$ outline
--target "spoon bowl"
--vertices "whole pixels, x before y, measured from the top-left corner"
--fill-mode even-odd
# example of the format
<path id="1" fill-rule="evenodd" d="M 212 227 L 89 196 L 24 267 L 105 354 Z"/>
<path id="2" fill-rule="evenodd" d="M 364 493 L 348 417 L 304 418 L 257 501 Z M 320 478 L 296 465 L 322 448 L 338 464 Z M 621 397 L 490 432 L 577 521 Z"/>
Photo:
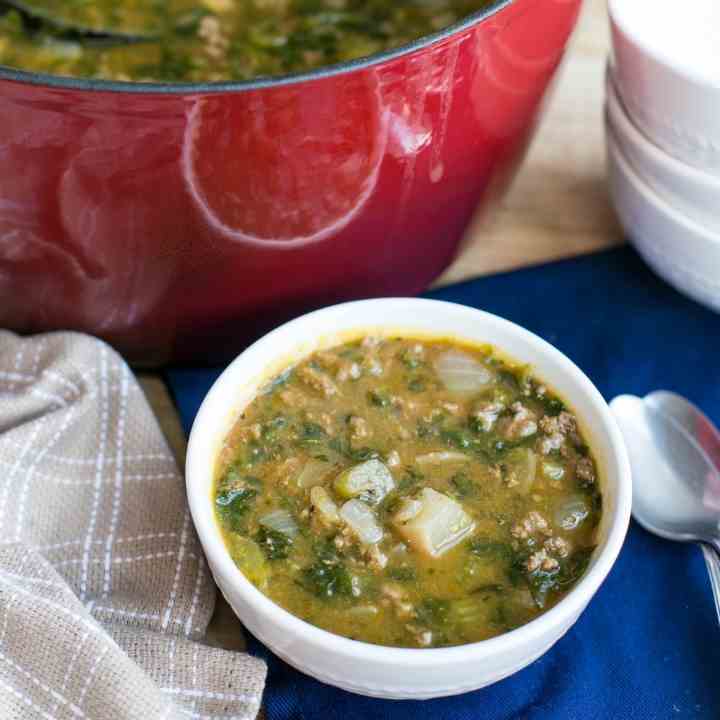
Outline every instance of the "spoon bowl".
<path id="1" fill-rule="evenodd" d="M 612 401 L 611 406 L 626 440 L 633 470 L 633 517 L 646 529 L 668 539 L 684 541 L 718 541 L 720 534 L 718 530 L 719 513 L 713 502 L 712 491 L 720 481 L 720 474 L 708 455 L 695 439 L 682 428 L 676 420 L 657 409 L 657 402 L 623 394 Z"/>
<path id="2" fill-rule="evenodd" d="M 709 572 L 717 610 L 720 620 L 720 472 L 714 458 L 720 457 L 720 434 L 707 417 L 685 399 L 672 393 L 658 391 L 643 398 L 627 395 L 617 396 L 610 405 L 626 442 L 633 474 L 633 490 L 632 513 L 635 520 L 648 531 L 670 540 L 701 543 Z"/>

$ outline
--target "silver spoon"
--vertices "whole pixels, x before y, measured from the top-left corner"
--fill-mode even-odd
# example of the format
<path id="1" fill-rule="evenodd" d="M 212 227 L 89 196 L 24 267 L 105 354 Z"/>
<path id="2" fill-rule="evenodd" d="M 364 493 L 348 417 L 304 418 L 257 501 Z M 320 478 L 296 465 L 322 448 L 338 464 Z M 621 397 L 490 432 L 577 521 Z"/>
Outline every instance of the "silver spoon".
<path id="1" fill-rule="evenodd" d="M 670 540 L 700 543 L 708 566 L 717 612 L 720 621 L 720 471 L 712 458 L 720 456 L 720 434 L 703 414 L 687 401 L 674 394 L 661 391 L 642 398 L 629 395 L 617 396 L 610 405 L 625 439 L 633 471 L 633 518 L 647 530 Z"/>

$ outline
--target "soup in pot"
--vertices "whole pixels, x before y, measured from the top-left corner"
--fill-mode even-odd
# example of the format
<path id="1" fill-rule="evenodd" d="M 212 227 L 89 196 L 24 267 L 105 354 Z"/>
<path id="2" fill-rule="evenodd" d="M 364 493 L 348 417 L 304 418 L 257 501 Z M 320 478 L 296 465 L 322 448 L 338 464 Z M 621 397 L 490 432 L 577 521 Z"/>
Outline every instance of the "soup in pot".
<path id="1" fill-rule="evenodd" d="M 302 71 L 358 58 L 396 47 L 448 26 L 490 4 L 488 0 L 214 0 L 16 0 L 0 3 L 0 63 L 22 69 L 60 75 L 129 81 L 204 82 L 237 80 Z"/>

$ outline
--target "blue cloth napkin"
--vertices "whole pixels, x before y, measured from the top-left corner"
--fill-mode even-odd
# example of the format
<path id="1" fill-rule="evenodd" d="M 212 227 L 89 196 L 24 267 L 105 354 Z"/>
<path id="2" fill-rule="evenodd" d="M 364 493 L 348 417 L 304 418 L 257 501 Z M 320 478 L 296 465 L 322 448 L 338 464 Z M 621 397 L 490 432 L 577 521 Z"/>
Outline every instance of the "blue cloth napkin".
<path id="1" fill-rule="evenodd" d="M 631 718 L 641 720 L 720 717 L 720 634 L 704 562 L 698 548 L 658 540 L 633 523 L 617 564 L 577 624 L 549 652 L 526 669 L 490 687 L 457 697 L 427 701 L 386 701 L 364 698 L 321 684 L 286 665 L 254 640 L 251 651 L 268 659 L 270 670 L 265 700 L 268 720 L 295 720 L 317 718 L 418 720 L 603 719 Z M 559 348 L 583 369 L 608 400 L 620 393 L 644 394 L 659 387 L 683 393 L 720 424 L 720 316 L 683 297 L 655 277 L 632 250 L 625 248 L 576 259 L 471 281 L 427 293 L 431 297 L 461 303 L 496 313 L 533 331 Z M 202 399 L 220 370 L 169 370 L 168 378 L 188 431 Z"/>

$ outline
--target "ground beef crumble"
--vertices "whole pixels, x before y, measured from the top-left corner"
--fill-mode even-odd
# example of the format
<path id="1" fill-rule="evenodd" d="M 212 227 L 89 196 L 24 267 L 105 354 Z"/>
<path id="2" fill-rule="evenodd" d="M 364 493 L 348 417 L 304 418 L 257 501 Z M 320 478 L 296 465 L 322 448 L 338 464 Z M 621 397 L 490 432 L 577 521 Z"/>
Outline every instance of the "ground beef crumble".
<path id="1" fill-rule="evenodd" d="M 538 428 L 535 414 L 520 402 L 516 402 L 510 407 L 513 413 L 512 417 L 506 425 L 504 429 L 504 435 L 506 439 L 513 441 L 529 437 L 537 432 Z"/>
<path id="2" fill-rule="evenodd" d="M 552 534 L 549 529 L 547 520 L 537 511 L 530 511 L 526 517 L 511 528 L 511 534 L 516 538 L 524 540 L 528 538 L 535 533 L 540 532 L 547 535 Z"/>
<path id="3" fill-rule="evenodd" d="M 323 396 L 328 397 L 338 394 L 338 388 L 328 375 L 309 366 L 305 366 L 298 370 L 298 376 L 301 381 L 313 389 L 321 393 Z"/>
<path id="4" fill-rule="evenodd" d="M 538 424 L 545 437 L 541 438 L 538 443 L 538 448 L 541 453 L 545 455 L 563 448 L 568 435 L 576 435 L 577 431 L 577 425 L 574 416 L 563 410 L 558 416 L 545 416 L 541 418 Z"/>
<path id="5" fill-rule="evenodd" d="M 576 474 L 579 480 L 580 480 L 587 485 L 595 484 L 595 471 L 592 459 L 585 457 L 583 457 L 578 460 L 576 467 Z"/>

